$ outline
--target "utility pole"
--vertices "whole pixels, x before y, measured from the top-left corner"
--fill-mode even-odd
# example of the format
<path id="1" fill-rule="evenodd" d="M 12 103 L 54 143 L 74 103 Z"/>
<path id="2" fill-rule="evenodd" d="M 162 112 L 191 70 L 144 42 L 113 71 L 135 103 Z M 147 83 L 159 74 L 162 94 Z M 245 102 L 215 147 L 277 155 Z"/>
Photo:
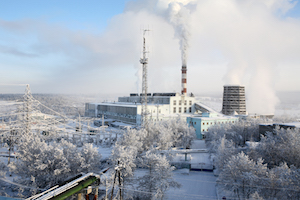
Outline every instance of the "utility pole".
<path id="1" fill-rule="evenodd" d="M 119 198 L 120 196 L 119 200 L 122 200 L 122 185 L 121 176 L 120 167 L 118 171 L 119 186 Z M 120 164 L 119 160 L 118 162 L 118 166 Z"/>
<path id="2" fill-rule="evenodd" d="M 115 186 L 117 176 L 118 176 L 119 188 L 119 200 L 122 200 L 122 187 L 121 172 L 120 173 L 121 169 L 120 161 L 118 161 L 118 165 L 115 168 L 115 173 L 113 185 L 111 195 L 111 200 L 113 199 L 114 186 Z"/>
<path id="3" fill-rule="evenodd" d="M 147 70 L 148 58 L 146 58 L 146 53 L 148 53 L 146 50 L 146 44 L 145 33 L 150 30 L 145 29 L 144 31 L 143 29 L 143 56 L 140 60 L 140 64 L 141 63 L 143 68 L 142 85 L 142 97 L 141 102 L 142 108 L 141 113 L 142 127 L 144 127 L 147 131 L 148 127 L 148 119 L 147 98 L 148 89 L 147 78 Z"/>

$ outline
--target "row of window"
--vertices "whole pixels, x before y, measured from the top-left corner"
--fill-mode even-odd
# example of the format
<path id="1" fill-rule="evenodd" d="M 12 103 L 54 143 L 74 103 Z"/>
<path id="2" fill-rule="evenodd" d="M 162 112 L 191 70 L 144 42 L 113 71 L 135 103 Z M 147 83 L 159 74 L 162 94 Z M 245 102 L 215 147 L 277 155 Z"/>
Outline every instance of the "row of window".
<path id="1" fill-rule="evenodd" d="M 225 121 L 226 124 L 227 123 L 234 123 L 234 121 L 230 122 L 232 121 Z M 209 125 L 209 122 L 206 122 L 206 125 Z M 214 122 L 210 122 L 210 125 L 214 124 L 212 123 Z M 203 122 L 203 125 L 205 125 L 205 122 Z M 223 124 L 224 122 L 222 121 L 221 123 Z M 216 122 L 213 123 L 216 124 Z M 217 123 L 220 124 L 220 122 Z"/>
<path id="2" fill-rule="evenodd" d="M 173 100 L 173 105 L 176 105 L 177 101 L 175 100 Z M 182 103 L 182 102 L 180 99 L 178 102 L 178 105 L 181 105 Z M 189 103 L 190 107 L 192 105 L 192 101 L 190 99 Z M 184 105 L 187 105 L 187 100 L 184 100 Z"/>
<path id="3" fill-rule="evenodd" d="M 178 113 L 182 113 L 182 109 L 180 106 L 178 109 Z M 176 107 L 173 107 L 173 113 L 176 113 L 177 109 Z M 187 113 L 187 107 L 184 107 L 183 113 Z M 192 108 L 190 107 L 189 106 L 188 113 L 191 113 L 192 112 Z"/>
<path id="4" fill-rule="evenodd" d="M 225 121 L 225 123 L 236 123 L 233 121 Z M 204 125 L 206 125 L 204 124 L 209 125 L 209 122 L 204 123 L 206 122 L 201 123 Z M 210 125 L 214 125 L 213 124 L 213 122 L 210 122 Z M 190 120 L 190 124 L 193 124 L 192 120 L 191 122 Z M 222 121 L 221 124 L 225 124 L 224 123 L 224 121 Z M 194 122 L 194 125 L 196 125 L 196 122 Z M 215 121 L 214 124 L 217 124 L 217 121 L 216 123 Z M 219 121 L 218 123 L 219 125 L 220 123 Z"/>

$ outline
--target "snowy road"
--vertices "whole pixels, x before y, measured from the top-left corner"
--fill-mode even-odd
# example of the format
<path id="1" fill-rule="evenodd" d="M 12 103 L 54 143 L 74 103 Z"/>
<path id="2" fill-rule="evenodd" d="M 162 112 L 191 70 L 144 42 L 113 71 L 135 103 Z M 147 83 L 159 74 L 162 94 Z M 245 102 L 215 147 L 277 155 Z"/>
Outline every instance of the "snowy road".
<path id="1" fill-rule="evenodd" d="M 178 171 L 174 171 L 174 175 L 173 178 L 178 182 L 181 184 L 181 188 L 172 188 L 168 190 L 165 199 L 174 200 L 180 200 L 184 199 L 195 200 L 215 200 L 217 199 L 216 192 L 216 188 L 215 186 L 216 182 L 216 178 L 213 174 L 212 172 L 191 171 L 190 170 L 189 175 L 181 174 L 179 169 Z"/>

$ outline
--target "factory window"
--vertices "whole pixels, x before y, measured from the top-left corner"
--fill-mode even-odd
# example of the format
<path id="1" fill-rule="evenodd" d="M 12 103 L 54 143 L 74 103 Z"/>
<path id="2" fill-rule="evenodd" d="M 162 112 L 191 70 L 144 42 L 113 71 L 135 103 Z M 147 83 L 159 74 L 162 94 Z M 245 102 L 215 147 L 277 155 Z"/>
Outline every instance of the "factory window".
<path id="1" fill-rule="evenodd" d="M 153 110 L 153 113 L 155 113 L 155 110 Z"/>
<path id="2" fill-rule="evenodd" d="M 196 125 L 196 122 L 193 123 Z"/>
<path id="3" fill-rule="evenodd" d="M 161 110 L 159 108 L 159 113 L 161 113 Z"/>
<path id="4" fill-rule="evenodd" d="M 190 106 L 189 110 L 190 114 L 192 112 L 192 108 Z"/>
<path id="5" fill-rule="evenodd" d="M 186 113 L 187 109 L 188 108 L 184 107 L 184 113 Z"/>
<path id="6" fill-rule="evenodd" d="M 205 125 L 205 123 L 202 124 Z"/>
<path id="7" fill-rule="evenodd" d="M 174 100 L 173 103 L 173 105 L 176 105 L 176 100 Z"/>
<path id="8" fill-rule="evenodd" d="M 181 113 L 181 107 L 179 107 L 179 113 Z"/>
<path id="9" fill-rule="evenodd" d="M 192 105 L 192 101 L 190 99 L 189 104 L 190 105 Z"/>
<path id="10" fill-rule="evenodd" d="M 181 105 L 181 100 L 179 100 L 179 105 Z"/>
<path id="11" fill-rule="evenodd" d="M 184 103 L 184 105 L 187 105 L 187 100 L 185 100 Z"/>
<path id="12" fill-rule="evenodd" d="M 204 132 L 206 130 L 203 129 L 202 131 Z"/>
<path id="13" fill-rule="evenodd" d="M 208 121 L 207 124 L 208 125 L 209 125 Z"/>
<path id="14" fill-rule="evenodd" d="M 212 121 L 211 124 L 212 126 Z"/>
<path id="15" fill-rule="evenodd" d="M 176 107 L 173 108 L 173 113 L 176 113 Z"/>
<path id="16" fill-rule="evenodd" d="M 231 122 L 234 123 L 234 121 Z"/>

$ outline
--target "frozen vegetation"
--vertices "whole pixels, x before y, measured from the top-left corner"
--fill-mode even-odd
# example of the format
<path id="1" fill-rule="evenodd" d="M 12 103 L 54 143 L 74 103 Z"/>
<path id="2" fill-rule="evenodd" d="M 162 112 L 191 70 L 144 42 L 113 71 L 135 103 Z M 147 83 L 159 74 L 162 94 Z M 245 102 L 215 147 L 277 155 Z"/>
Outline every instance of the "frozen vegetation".
<path id="1" fill-rule="evenodd" d="M 225 195 L 230 199 L 299 199 L 300 173 L 300 163 L 299 157 L 300 149 L 299 145 L 300 139 L 300 134 L 298 129 L 279 129 L 278 127 L 272 132 L 270 132 L 265 135 L 258 135 L 257 124 L 260 120 L 254 120 L 243 122 L 233 125 L 226 125 L 222 127 L 217 126 L 210 129 L 207 135 L 207 142 L 211 152 L 214 156 L 215 169 L 219 176 L 217 182 L 219 193 Z M 253 145 L 246 145 L 246 141 L 253 141 L 249 143 Z"/>
<path id="2" fill-rule="evenodd" d="M 300 199 L 299 191 L 300 183 L 300 169 L 299 148 L 300 139 L 299 130 L 286 130 L 278 128 L 265 135 L 260 135 L 258 131 L 258 124 L 264 122 L 291 122 L 298 119 L 297 107 L 292 115 L 285 114 L 280 116 L 275 116 L 273 120 L 265 119 L 242 120 L 238 123 L 212 127 L 206 135 L 206 143 L 215 167 L 214 173 L 193 171 L 186 169 L 177 169 L 171 165 L 174 155 L 173 148 L 192 148 L 196 133 L 185 122 L 178 119 L 159 123 L 152 123 L 145 129 L 128 129 L 121 132 L 110 128 L 103 132 L 91 135 L 87 134 L 90 128 L 96 128 L 86 119 L 77 120 L 83 115 L 83 97 L 81 100 L 67 96 L 36 95 L 32 100 L 31 109 L 43 113 L 57 116 L 43 121 L 42 128 L 38 128 L 39 121 L 34 118 L 29 128 L 24 117 L 26 113 L 22 102 L 13 95 L 0 102 L 1 114 L 1 130 L 7 130 L 8 125 L 15 130 L 2 135 L 1 150 L 6 157 L 1 157 L 0 168 L 0 195 L 14 197 L 25 198 L 63 182 L 67 179 L 80 173 L 93 172 L 97 173 L 105 167 L 110 167 L 107 179 L 109 194 L 113 193 L 113 198 L 134 199 L 216 199 L 224 196 L 228 199 Z M 217 110 L 221 101 L 217 98 L 202 98 L 201 101 Z M 43 132 L 45 127 L 57 127 Z M 23 113 L 23 119 L 15 113 Z"/>

